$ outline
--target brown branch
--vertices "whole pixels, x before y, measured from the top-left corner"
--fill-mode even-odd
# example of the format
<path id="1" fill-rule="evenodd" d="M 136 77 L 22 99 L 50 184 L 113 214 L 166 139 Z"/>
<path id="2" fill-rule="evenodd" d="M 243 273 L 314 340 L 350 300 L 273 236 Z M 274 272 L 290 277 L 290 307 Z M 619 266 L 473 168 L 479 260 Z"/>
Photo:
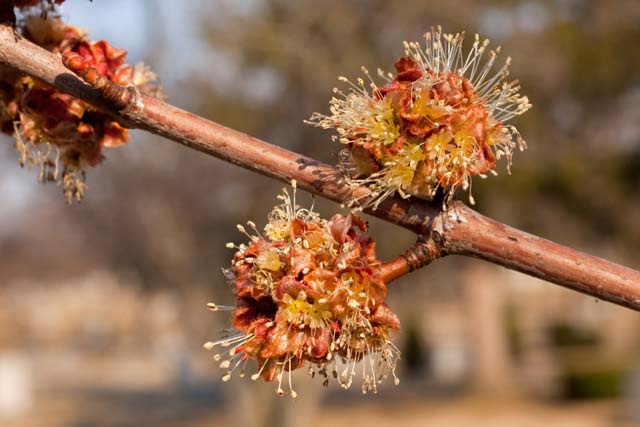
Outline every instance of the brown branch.
<path id="1" fill-rule="evenodd" d="M 450 213 L 442 238 L 444 247 L 447 253 L 477 257 L 589 295 L 640 311 L 640 272 L 597 258 L 508 226 L 479 214 L 460 202 L 456 202 Z"/>
<path id="2" fill-rule="evenodd" d="M 388 279 L 394 279 L 443 255 L 456 254 L 477 257 L 636 310 L 640 310 L 640 272 L 585 254 L 506 226 L 481 215 L 458 201 L 445 213 L 438 206 L 414 199 L 407 200 L 395 197 L 387 200 L 375 210 L 368 213 L 407 228 L 422 236 L 417 245 L 397 259 L 383 265 L 383 272 Z M 114 106 L 113 98 L 104 93 L 105 89 L 88 85 L 64 67 L 59 56 L 54 55 L 18 36 L 8 27 L 0 27 L 0 63 L 32 76 L 109 112 L 125 126 L 140 128 L 165 137 L 186 146 L 284 182 L 296 179 L 300 188 L 343 204 L 355 194 L 346 186 L 341 174 L 335 168 L 225 127 L 130 89 L 129 104 Z M 361 189 L 354 195 L 365 198 L 368 191 Z"/>

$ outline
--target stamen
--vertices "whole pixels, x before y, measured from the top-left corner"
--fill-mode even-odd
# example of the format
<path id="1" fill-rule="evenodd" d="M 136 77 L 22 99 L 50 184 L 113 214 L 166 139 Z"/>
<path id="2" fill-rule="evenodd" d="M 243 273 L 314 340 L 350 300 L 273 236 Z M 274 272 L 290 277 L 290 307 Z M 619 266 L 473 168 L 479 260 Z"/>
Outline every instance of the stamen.
<path id="1" fill-rule="evenodd" d="M 294 400 L 297 396 L 297 394 L 295 391 L 292 386 L 292 361 L 291 363 L 292 358 L 293 357 L 289 358 L 289 366 L 288 375 L 289 387 L 291 394 L 291 396 Z"/>
<path id="2" fill-rule="evenodd" d="M 214 303 L 208 303 L 207 306 L 209 310 L 214 311 L 222 311 L 220 310 L 228 311 L 232 311 L 236 309 L 236 307 L 228 306 L 218 305 Z"/>
<path id="3" fill-rule="evenodd" d="M 268 363 L 270 359 L 266 359 L 263 364 L 259 371 L 251 376 L 252 381 L 256 381 L 260 376 L 262 372 Z"/>

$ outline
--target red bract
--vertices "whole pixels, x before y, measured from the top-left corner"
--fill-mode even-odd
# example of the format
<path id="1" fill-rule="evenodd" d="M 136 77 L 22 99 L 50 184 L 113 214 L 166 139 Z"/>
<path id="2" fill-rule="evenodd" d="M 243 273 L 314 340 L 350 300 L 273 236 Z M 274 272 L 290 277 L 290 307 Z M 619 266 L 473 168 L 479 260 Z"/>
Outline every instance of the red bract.
<path id="1" fill-rule="evenodd" d="M 28 76 L 22 76 L 3 68 L 0 71 L 0 126 L 3 132 L 14 134 L 16 138 L 16 146 L 22 165 L 39 168 L 41 180 L 58 182 L 62 187 L 68 202 L 81 199 L 85 190 L 84 175 L 87 168 L 97 166 L 103 159 L 102 149 L 119 146 L 128 143 L 128 131 L 106 113 L 70 95 L 61 92 L 55 88 Z M 95 72 L 122 86 L 135 85 L 144 91 L 154 91 L 153 87 L 148 83 L 156 77 L 148 69 L 125 64 L 126 50 L 114 48 L 106 41 L 91 42 L 82 30 L 65 24 L 57 17 L 49 16 L 45 19 L 36 15 L 27 15 L 17 30 L 28 39 L 50 51 L 61 55 L 73 52 L 80 56 L 88 66 L 94 68 Z M 19 2 L 21 7 L 35 2 Z"/>
<path id="2" fill-rule="evenodd" d="M 243 226 L 238 227 L 250 237 L 248 245 L 227 245 L 238 249 L 227 274 L 235 289 L 236 307 L 228 307 L 233 313 L 233 330 L 228 337 L 205 344 L 206 348 L 233 346 L 226 360 L 221 353 L 213 357 L 218 360 L 222 359 L 221 367 L 229 370 L 223 379 L 228 380 L 235 369 L 239 368 L 242 376 L 247 359 L 256 359 L 259 369 L 252 379 L 278 380 L 277 394 L 284 394 L 282 383 L 284 376 L 288 374 L 291 396 L 297 396 L 291 385 L 291 371 L 309 364 L 311 373 L 322 376 L 326 386 L 331 370 L 343 387 L 348 388 L 355 374 L 355 363 L 368 363 L 362 386 L 363 392 L 377 390 L 377 384 L 390 374 L 395 377 L 395 365 L 399 353 L 389 339 L 389 331 L 399 329 L 399 320 L 385 304 L 386 285 L 378 274 L 380 263 L 375 256 L 375 243 L 361 232 L 366 230 L 366 222 L 356 215 L 336 215 L 329 221 L 323 220 L 314 212 L 298 208 L 285 190 L 284 203 L 272 211 L 264 236 L 250 223 L 253 233 L 248 234 Z M 222 307 L 210 304 L 216 311 Z"/>

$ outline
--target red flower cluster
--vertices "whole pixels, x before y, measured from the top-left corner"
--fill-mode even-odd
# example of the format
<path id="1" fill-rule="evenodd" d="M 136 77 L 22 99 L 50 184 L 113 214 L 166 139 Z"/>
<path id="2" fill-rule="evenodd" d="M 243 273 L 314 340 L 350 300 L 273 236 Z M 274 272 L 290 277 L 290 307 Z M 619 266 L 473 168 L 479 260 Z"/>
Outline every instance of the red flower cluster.
<path id="1" fill-rule="evenodd" d="M 396 74 L 393 80 L 381 88 L 374 96 L 386 97 L 400 122 L 398 137 L 390 146 L 363 144 L 363 148 L 371 148 L 371 160 L 377 165 L 379 160 L 396 155 L 411 140 L 428 140 L 431 136 L 444 133 L 448 144 L 455 138 L 454 132 L 463 132 L 466 137 L 475 142 L 471 144 L 460 144 L 460 149 L 472 158 L 467 172 L 473 175 L 485 174 L 495 167 L 496 159 L 489 142 L 502 132 L 502 123 L 488 120 L 489 113 L 482 101 L 478 99 L 478 93 L 468 80 L 452 72 L 445 74 L 427 70 L 429 80 L 435 83 L 425 88 L 415 83 L 425 75 L 415 60 L 408 56 L 404 56 L 395 63 Z M 440 187 L 450 187 L 462 181 L 464 172 L 461 168 L 439 168 L 435 157 L 426 156 L 425 160 L 417 169 L 414 181 L 420 182 L 415 189 L 419 193 L 425 177 L 435 175 Z M 357 138 L 352 144 L 359 146 Z"/>
<path id="2" fill-rule="evenodd" d="M 327 386 L 330 370 L 344 388 L 349 388 L 356 371 L 355 366 L 359 361 L 366 365 L 362 386 L 363 392 L 377 390 L 377 384 L 394 372 L 398 352 L 389 339 L 389 331 L 399 329 L 399 320 L 384 302 L 386 295 L 386 285 L 377 272 L 380 265 L 374 254 L 375 242 L 356 230 L 366 231 L 366 222 L 354 215 L 336 215 L 329 221 L 322 220 L 315 213 L 298 208 L 285 194 L 285 204 L 275 208 L 265 229 L 266 237 L 256 231 L 249 244 L 239 246 L 227 275 L 235 287 L 236 305 L 233 317 L 234 333 L 225 338 L 205 344 L 206 348 L 233 345 L 228 359 L 222 361 L 221 367 L 230 369 L 223 379 L 228 380 L 235 369 L 245 364 L 248 359 L 256 359 L 259 369 L 252 379 L 278 380 L 278 394 L 284 394 L 282 383 L 284 375 L 288 372 L 291 395 L 296 396 L 291 384 L 291 371 L 309 364 L 312 375 L 319 374 Z M 220 306 L 210 303 L 210 309 L 219 310 Z"/>
<path id="3" fill-rule="evenodd" d="M 424 49 L 416 43 L 405 43 L 405 55 L 395 63 L 396 74 L 380 74 L 387 82 L 379 87 L 363 69 L 370 82 L 369 89 L 362 78 L 353 83 L 342 76 L 341 80 L 350 84 L 350 91 L 346 94 L 336 88 L 337 97 L 331 98 L 331 115 L 314 114 L 308 123 L 327 129 L 335 128 L 339 134 L 335 137 L 346 149 L 341 162 L 354 186 L 366 186 L 371 192 L 370 204 L 375 208 L 385 197 L 397 192 L 404 198 L 412 195 L 431 200 L 439 188 L 445 189 L 451 198 L 457 188 L 470 189 L 472 176 L 485 177 L 488 172 L 495 174 L 496 160 L 505 155 L 510 166 L 512 152 L 517 147 L 524 150 L 525 144 L 514 127 L 504 125 L 505 121 L 531 108 L 527 98 L 520 96 L 517 82 L 506 82 L 510 60 L 496 71 L 492 70 L 498 51 L 490 52 L 488 61 L 483 62 L 483 55 L 489 41 L 481 43 L 478 36 L 469 54 L 462 55 L 462 34 L 444 34 L 438 29 L 425 35 L 427 45 Z"/>
<path id="4" fill-rule="evenodd" d="M 41 180 L 60 182 L 68 202 L 81 199 L 85 190 L 84 173 L 86 168 L 95 166 L 102 161 L 102 147 L 115 147 L 128 142 L 128 131 L 105 113 L 82 101 L 28 76 L 20 75 L 9 69 L 0 68 L 0 129 L 5 133 L 14 134 L 21 164 L 39 168 Z M 126 50 L 114 48 L 106 41 L 90 42 L 82 30 L 65 24 L 57 18 L 50 16 L 46 19 L 35 15 L 27 15 L 18 29 L 24 37 L 52 52 L 62 55 L 68 52 L 76 52 L 100 73 L 114 82 L 124 86 L 135 84 L 144 90 L 149 88 L 148 83 L 156 77 L 148 69 L 125 64 Z M 57 166 L 62 162 L 62 172 Z"/>

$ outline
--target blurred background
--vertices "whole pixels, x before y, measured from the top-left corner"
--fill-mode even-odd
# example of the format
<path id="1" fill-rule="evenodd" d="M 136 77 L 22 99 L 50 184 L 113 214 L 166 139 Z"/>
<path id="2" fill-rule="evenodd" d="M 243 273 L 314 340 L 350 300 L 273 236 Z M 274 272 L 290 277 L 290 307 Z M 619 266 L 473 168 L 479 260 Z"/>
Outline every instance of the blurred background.
<path id="1" fill-rule="evenodd" d="M 444 259 L 391 285 L 388 300 L 404 326 L 393 338 L 402 352 L 399 387 L 386 383 L 377 395 L 362 395 L 358 386 L 346 392 L 332 384 L 327 390 L 300 371 L 295 377 L 298 400 L 275 397 L 274 385 L 236 378 L 222 384 L 222 372 L 201 347 L 228 325 L 228 316 L 207 311 L 206 302 L 233 303 L 232 291 L 221 274 L 232 254 L 224 243 L 243 240 L 233 225 L 251 219 L 262 226 L 282 184 L 141 132 L 134 132 L 129 146 L 106 151 L 106 161 L 88 174 L 89 193 L 83 203 L 67 207 L 59 187 L 37 184 L 35 171 L 20 170 L 10 138 L 0 140 L 0 424 L 4 426 L 355 426 L 538 426 L 542 420 L 555 427 L 640 426 L 640 318 L 636 313 L 484 262 L 459 258 Z M 66 22 L 88 29 L 93 40 L 104 39 L 129 50 L 128 62 L 144 61 L 160 74 L 169 101 L 200 115 L 325 162 L 336 162 L 329 134 L 301 123 L 314 111 L 325 112 L 338 75 L 359 77 L 361 66 L 391 70 L 403 40 L 417 40 L 433 25 L 442 24 L 447 32 L 481 33 L 513 58 L 512 76 L 519 79 L 535 108 L 515 121 L 530 148 L 516 155 L 512 174 L 473 183 L 478 210 L 506 223 L 636 269 L 640 268 L 640 8 L 638 0 L 495 0 L 491 1 L 281 0 L 104 1 L 68 0 L 62 10 Z M 416 236 L 370 217 L 379 257 L 389 258 L 403 251 Z M 318 210 L 328 216 L 340 207 L 318 199 Z"/>

